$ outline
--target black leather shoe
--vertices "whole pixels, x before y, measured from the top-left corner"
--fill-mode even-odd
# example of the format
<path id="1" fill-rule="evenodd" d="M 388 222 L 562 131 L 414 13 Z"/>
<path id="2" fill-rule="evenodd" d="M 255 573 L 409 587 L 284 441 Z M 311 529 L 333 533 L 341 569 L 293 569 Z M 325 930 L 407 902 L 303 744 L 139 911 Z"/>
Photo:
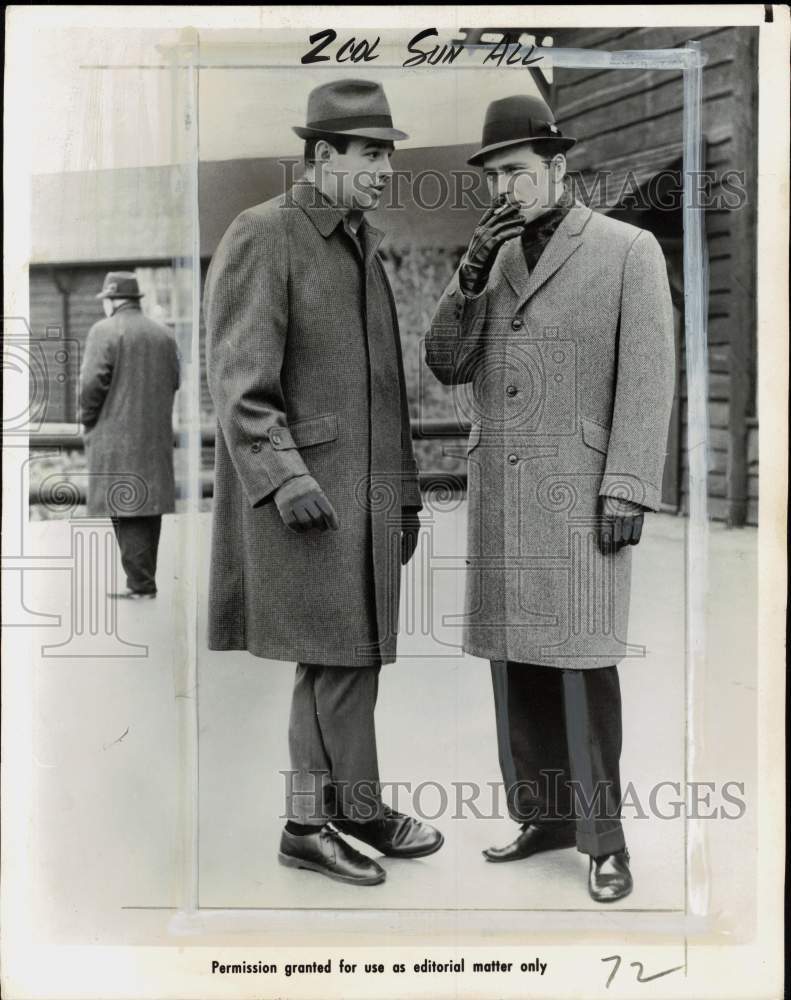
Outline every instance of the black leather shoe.
<path id="1" fill-rule="evenodd" d="M 413 859 L 427 856 L 439 850 L 445 841 L 440 831 L 426 823 L 399 813 L 384 805 L 382 817 L 368 822 L 358 822 L 347 819 L 333 820 L 333 825 L 342 832 L 353 836 L 376 849 L 387 856 Z"/>
<path id="2" fill-rule="evenodd" d="M 594 901 L 602 903 L 615 901 L 625 897 L 632 891 L 633 881 L 629 866 L 629 854 L 626 848 L 613 854 L 590 858 L 589 879 L 589 894 Z"/>
<path id="3" fill-rule="evenodd" d="M 482 852 L 487 861 L 499 863 L 524 859 L 538 853 L 576 846 L 576 837 L 575 826 L 567 824 L 555 828 L 545 825 L 528 823 L 522 825 L 522 831 L 513 842 L 501 848 L 494 847 L 486 849 Z"/>
<path id="4" fill-rule="evenodd" d="M 281 838 L 278 860 L 284 866 L 311 870 L 338 881 L 362 885 L 374 885 L 385 881 L 386 872 L 379 864 L 356 850 L 348 844 L 330 827 L 324 826 L 314 834 L 295 835 L 284 829 Z"/>

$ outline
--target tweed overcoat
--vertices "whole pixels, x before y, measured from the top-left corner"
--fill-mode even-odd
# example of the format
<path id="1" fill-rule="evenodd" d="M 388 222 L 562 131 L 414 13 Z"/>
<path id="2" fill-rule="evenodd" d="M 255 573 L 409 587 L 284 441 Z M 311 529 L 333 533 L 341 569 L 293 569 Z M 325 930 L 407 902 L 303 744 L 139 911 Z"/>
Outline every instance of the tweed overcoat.
<path id="1" fill-rule="evenodd" d="M 486 291 L 466 300 L 455 274 L 438 305 L 427 340 L 427 363 L 444 384 L 471 383 L 471 432 L 468 444 L 468 550 L 463 645 L 467 652 L 484 658 L 575 669 L 611 666 L 626 656 L 643 655 L 638 636 L 631 644 L 627 636 L 632 546 L 603 554 L 599 540 L 613 525 L 601 512 L 605 496 L 623 496 L 650 510 L 658 510 L 675 380 L 675 349 L 670 291 L 663 254 L 653 234 L 575 204 L 559 225 L 530 274 L 519 238 L 506 242 L 497 257 Z"/>
<path id="2" fill-rule="evenodd" d="M 383 234 L 363 221 L 360 247 L 345 230 L 342 215 L 309 183 L 301 180 L 285 194 L 241 213 L 226 231 L 211 262 L 204 293 L 209 384 L 218 417 L 208 639 L 211 649 L 244 649 L 265 658 L 344 666 L 384 664 L 395 660 L 400 577 L 399 544 L 402 506 L 421 507 L 417 469 L 413 453 L 398 326 L 391 292 L 377 249 Z M 278 487 L 297 474 L 312 474 L 338 513 L 340 530 L 299 534 L 284 526 L 273 499 Z"/>
<path id="3" fill-rule="evenodd" d="M 179 357 L 174 337 L 167 328 L 145 317 L 135 303 L 125 303 L 110 317 L 97 322 L 89 331 L 80 373 L 80 406 L 88 468 L 87 510 L 89 515 L 134 516 L 160 515 L 175 510 L 173 454 L 174 440 L 172 416 L 174 396 L 180 384 Z"/>

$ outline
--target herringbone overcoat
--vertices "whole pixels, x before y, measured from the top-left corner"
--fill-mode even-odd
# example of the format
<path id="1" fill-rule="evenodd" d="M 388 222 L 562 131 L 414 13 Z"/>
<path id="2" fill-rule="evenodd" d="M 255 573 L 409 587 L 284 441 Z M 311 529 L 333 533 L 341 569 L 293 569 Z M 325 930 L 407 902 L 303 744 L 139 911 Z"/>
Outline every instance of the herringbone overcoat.
<path id="1" fill-rule="evenodd" d="M 137 304 L 129 302 L 121 305 L 112 316 L 96 323 L 89 332 L 80 373 L 80 418 L 83 424 L 88 470 L 87 510 L 90 515 L 137 516 L 161 515 L 175 510 L 173 408 L 174 396 L 180 384 L 179 360 L 176 342 L 170 330 L 144 316 Z"/>
<path id="2" fill-rule="evenodd" d="M 671 300 L 664 256 L 654 235 L 576 204 L 562 220 L 530 275 L 519 238 L 501 248 L 484 294 L 466 300 L 455 275 L 438 305 L 427 340 L 427 363 L 444 384 L 471 383 L 471 432 L 468 444 L 468 544 L 464 649 L 475 656 L 562 668 L 586 669 L 612 665 L 629 655 L 641 656 L 640 636 L 627 638 L 633 546 L 604 554 L 600 536 L 612 529 L 602 510 L 604 496 L 623 496 L 650 510 L 658 510 L 674 388 L 675 350 Z"/>
<path id="3" fill-rule="evenodd" d="M 413 453 L 398 327 L 391 292 L 377 249 L 383 234 L 363 221 L 360 248 L 345 229 L 342 213 L 323 200 L 314 185 L 302 181 L 284 195 L 241 213 L 226 231 L 210 265 L 204 295 L 209 386 L 218 416 L 209 612 L 209 648 L 244 649 L 265 658 L 358 667 L 395 660 L 400 574 L 399 544 L 402 506 L 420 507 L 418 476 Z M 284 526 L 272 497 L 293 475 L 312 474 L 333 505 L 340 521 L 339 531 L 296 533 Z"/>

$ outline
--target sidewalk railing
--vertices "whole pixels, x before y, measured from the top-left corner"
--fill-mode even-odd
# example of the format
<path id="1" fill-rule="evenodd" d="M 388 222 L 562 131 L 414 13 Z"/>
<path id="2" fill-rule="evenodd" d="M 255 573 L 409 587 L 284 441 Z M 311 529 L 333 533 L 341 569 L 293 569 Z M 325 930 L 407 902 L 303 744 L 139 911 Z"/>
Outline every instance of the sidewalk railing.
<path id="1" fill-rule="evenodd" d="M 31 452 L 58 450 L 62 452 L 84 452 L 84 442 L 81 434 L 75 433 L 70 425 L 42 425 L 38 432 L 30 435 L 29 446 Z M 451 420 L 412 420 L 411 427 L 413 440 L 465 439 L 469 434 L 470 425 Z M 440 489 L 455 492 L 466 492 L 467 472 L 452 473 L 439 470 L 434 470 L 420 473 L 420 484 L 423 491 Z M 58 505 L 58 490 L 70 474 L 64 470 L 63 477 L 46 484 L 30 485 L 29 504 L 45 504 L 51 508 Z M 70 480 L 68 506 L 86 501 L 84 485 L 75 480 Z M 214 480 L 213 471 L 207 470 L 201 474 L 201 489 L 203 498 L 213 497 Z M 204 448 L 214 448 L 216 425 L 204 424 L 201 429 L 201 443 Z M 179 433 L 174 434 L 174 447 L 180 447 Z M 80 472 L 74 472 L 73 476 L 80 477 Z"/>

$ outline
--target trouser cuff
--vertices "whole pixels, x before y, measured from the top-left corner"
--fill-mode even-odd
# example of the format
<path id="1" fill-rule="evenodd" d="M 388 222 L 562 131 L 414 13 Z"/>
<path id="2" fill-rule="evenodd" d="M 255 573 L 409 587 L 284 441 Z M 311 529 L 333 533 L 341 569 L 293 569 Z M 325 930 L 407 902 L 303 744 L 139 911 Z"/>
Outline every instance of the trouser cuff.
<path id="1" fill-rule="evenodd" d="M 576 839 L 577 851 L 595 857 L 616 853 L 624 849 L 626 845 L 622 827 L 618 826 L 603 832 L 578 831 Z"/>

